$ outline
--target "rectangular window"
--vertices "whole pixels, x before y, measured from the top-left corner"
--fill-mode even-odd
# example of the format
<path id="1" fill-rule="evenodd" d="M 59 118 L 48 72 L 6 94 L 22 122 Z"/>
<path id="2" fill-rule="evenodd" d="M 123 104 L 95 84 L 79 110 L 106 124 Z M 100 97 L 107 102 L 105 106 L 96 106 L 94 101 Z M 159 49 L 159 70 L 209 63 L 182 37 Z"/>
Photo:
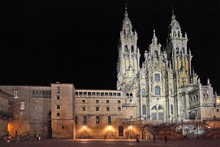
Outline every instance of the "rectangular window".
<path id="1" fill-rule="evenodd" d="M 58 94 L 57 96 L 57 100 L 60 100 L 60 96 Z"/>
<path id="2" fill-rule="evenodd" d="M 78 124 L 78 117 L 76 115 L 75 120 L 75 124 Z"/>
<path id="3" fill-rule="evenodd" d="M 119 101 L 118 99 L 118 103 L 121 103 L 120 99 Z"/>
<path id="4" fill-rule="evenodd" d="M 110 107 L 106 107 L 106 111 L 110 111 Z"/>
<path id="5" fill-rule="evenodd" d="M 35 90 L 32 90 L 32 97 L 35 97 Z"/>
<path id="6" fill-rule="evenodd" d="M 60 105 L 57 105 L 57 109 L 60 109 Z"/>
<path id="7" fill-rule="evenodd" d="M 96 107 L 96 111 L 99 111 L 99 107 Z"/>
<path id="8" fill-rule="evenodd" d="M 99 103 L 99 100 L 96 100 L 96 103 Z"/>
<path id="9" fill-rule="evenodd" d="M 57 113 L 57 116 L 60 116 L 60 113 Z"/>
<path id="10" fill-rule="evenodd" d="M 130 102 L 132 102 L 132 99 L 130 99 Z"/>
<path id="11" fill-rule="evenodd" d="M 118 111 L 121 111 L 121 107 L 118 107 Z"/>
<path id="12" fill-rule="evenodd" d="M 14 98 L 17 99 L 18 97 L 18 91 L 16 89 L 14 92 Z"/>
<path id="13" fill-rule="evenodd" d="M 25 102 L 21 102 L 20 105 L 20 109 L 23 110 L 25 109 Z"/>
<path id="14" fill-rule="evenodd" d="M 82 100 L 82 103 L 85 103 L 85 100 Z"/>
<path id="15" fill-rule="evenodd" d="M 164 120 L 164 113 L 159 112 L 158 114 L 159 116 L 159 120 Z"/>
<path id="16" fill-rule="evenodd" d="M 157 113 L 151 113 L 152 116 L 152 120 L 157 120 Z"/>
<path id="17" fill-rule="evenodd" d="M 86 111 L 86 108 L 84 107 L 82 107 L 82 111 Z"/>
<path id="18" fill-rule="evenodd" d="M 108 116 L 108 124 L 111 124 L 111 116 Z"/>
<path id="19" fill-rule="evenodd" d="M 106 103 L 109 103 L 109 100 L 106 100 Z"/>
<path id="20" fill-rule="evenodd" d="M 60 87 L 57 87 L 57 93 L 60 93 L 61 91 Z"/>
<path id="21" fill-rule="evenodd" d="M 43 90 L 43 98 L 46 98 L 46 92 L 47 91 Z"/>
<path id="22" fill-rule="evenodd" d="M 83 124 L 86 124 L 87 123 L 87 119 L 86 116 L 83 116 Z"/>
<path id="23" fill-rule="evenodd" d="M 96 116 L 96 124 L 99 124 L 100 120 L 99 121 L 99 116 Z"/>

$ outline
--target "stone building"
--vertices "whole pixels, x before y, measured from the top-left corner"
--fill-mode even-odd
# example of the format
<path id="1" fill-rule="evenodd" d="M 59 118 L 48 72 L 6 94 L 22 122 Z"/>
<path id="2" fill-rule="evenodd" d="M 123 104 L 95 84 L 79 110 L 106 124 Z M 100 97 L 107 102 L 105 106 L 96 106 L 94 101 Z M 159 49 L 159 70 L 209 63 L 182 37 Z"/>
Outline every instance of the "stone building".
<path id="1" fill-rule="evenodd" d="M 142 137 L 147 134 L 145 130 L 144 126 L 151 124 L 170 124 L 195 120 L 203 121 L 220 119 L 220 99 L 214 92 L 209 80 L 206 85 L 202 85 L 198 76 L 194 71 L 191 64 L 192 58 L 191 52 L 187 45 L 187 34 L 183 35 L 180 25 L 173 13 L 168 34 L 167 44 L 163 49 L 156 36 L 155 29 L 153 32 L 152 42 L 149 46 L 144 55 L 145 61 L 140 65 L 140 52 L 137 44 L 138 36 L 137 32 L 133 29 L 131 21 L 128 16 L 127 10 L 125 10 L 118 51 L 119 53 L 118 58 L 117 69 L 118 73 L 117 90 L 92 90 L 76 89 L 73 84 L 53 83 L 49 86 L 24 86 L 0 85 L 0 122 L 4 125 L 0 125 L 0 136 L 8 134 L 13 135 L 27 135 L 34 136 L 39 134 L 43 137 L 64 138 L 134 138 L 136 134 L 140 134 Z"/>
<path id="2" fill-rule="evenodd" d="M 8 134 L 8 122 L 12 116 L 12 114 L 10 112 L 9 108 L 9 104 L 12 98 L 13 98 L 11 94 L 10 96 L 9 94 L 2 91 L 0 91 L 0 136 L 2 136 L 6 134 Z"/>

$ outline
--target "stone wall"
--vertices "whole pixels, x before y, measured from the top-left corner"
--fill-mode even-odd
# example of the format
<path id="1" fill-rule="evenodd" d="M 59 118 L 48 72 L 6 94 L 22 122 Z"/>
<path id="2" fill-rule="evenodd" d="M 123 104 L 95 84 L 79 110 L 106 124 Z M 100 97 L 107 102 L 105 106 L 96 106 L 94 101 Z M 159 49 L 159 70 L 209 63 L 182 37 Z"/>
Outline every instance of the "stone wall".
<path id="1" fill-rule="evenodd" d="M 28 134 L 32 136 L 39 134 L 43 137 L 47 137 L 48 135 L 48 131 L 46 131 L 49 125 L 48 123 L 50 119 L 48 115 L 49 115 L 50 111 L 50 97 L 43 96 L 43 90 L 44 91 L 49 91 L 51 87 L 33 86 L 2 86 L 1 84 L 0 89 L 3 91 L 13 96 L 11 103 L 10 111 L 13 115 L 13 117 L 9 122 L 9 134 L 13 136 L 17 133 L 19 135 L 26 135 Z M 42 93 L 42 94 L 37 97 L 33 97 L 33 90 L 39 90 L 39 93 Z"/>
<path id="2" fill-rule="evenodd" d="M 9 101 L 11 97 L 9 97 L 11 96 L 1 91 L 0 92 L 0 137 L 6 135 L 8 132 L 8 119 L 10 119 L 11 115 L 8 108 L 9 108 Z"/>
<path id="3" fill-rule="evenodd" d="M 74 108 L 74 102 L 73 104 L 74 96 L 73 91 L 74 89 L 73 84 L 51 84 L 52 95 L 51 100 L 51 110 L 52 132 L 52 137 L 55 138 L 73 138 L 74 136 L 74 119 L 73 121 L 74 116 L 73 112 Z"/>

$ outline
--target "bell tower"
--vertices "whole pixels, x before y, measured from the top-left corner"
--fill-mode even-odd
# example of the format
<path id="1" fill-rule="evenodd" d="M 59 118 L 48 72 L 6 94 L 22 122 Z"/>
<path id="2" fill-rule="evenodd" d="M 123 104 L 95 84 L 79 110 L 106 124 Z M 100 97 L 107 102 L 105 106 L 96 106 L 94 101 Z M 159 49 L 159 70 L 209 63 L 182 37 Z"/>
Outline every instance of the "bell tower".
<path id="1" fill-rule="evenodd" d="M 124 19 L 123 22 L 122 29 L 120 33 L 120 38 L 119 47 L 118 49 L 119 53 L 117 67 L 117 74 L 118 72 L 117 79 L 118 77 L 117 85 L 117 89 L 119 90 L 132 91 L 137 88 L 137 79 L 139 70 L 140 66 L 139 68 L 140 55 L 139 50 L 137 46 L 137 39 L 138 39 L 136 31 L 133 30 L 131 22 L 128 16 L 127 7 L 125 7 Z"/>
<path id="2" fill-rule="evenodd" d="M 191 60 L 192 58 L 190 50 L 188 52 L 187 47 L 188 38 L 187 40 L 187 36 L 186 32 L 184 36 L 183 36 L 179 22 L 176 19 L 176 17 L 173 12 L 172 14 L 171 21 L 169 28 L 167 44 L 167 48 L 166 48 L 168 56 L 168 59 L 172 61 L 173 68 L 176 79 L 178 84 L 177 83 L 177 87 L 182 87 L 185 85 L 190 83 L 191 82 L 190 78 L 191 72 Z"/>

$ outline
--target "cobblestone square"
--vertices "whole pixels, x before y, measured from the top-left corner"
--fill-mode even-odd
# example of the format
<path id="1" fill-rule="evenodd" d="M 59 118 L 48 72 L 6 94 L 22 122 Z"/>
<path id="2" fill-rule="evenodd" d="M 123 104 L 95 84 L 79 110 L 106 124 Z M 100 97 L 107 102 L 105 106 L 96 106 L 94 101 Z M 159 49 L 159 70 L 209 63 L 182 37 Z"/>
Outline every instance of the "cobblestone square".
<path id="1" fill-rule="evenodd" d="M 142 139 L 140 143 L 135 143 L 137 142 L 133 139 L 129 140 L 113 140 L 115 139 L 108 140 L 98 139 L 90 140 L 86 139 L 76 140 L 65 139 L 67 140 L 48 140 L 36 141 L 32 141 L 13 143 L 0 143 L 0 147 L 40 147 L 89 147 L 125 147 L 129 146 L 148 147 L 219 147 L 220 145 L 220 140 L 218 139 L 202 139 L 182 140 L 170 140 L 166 143 L 162 140 L 156 140 L 156 143 L 151 140 L 147 141 Z"/>

